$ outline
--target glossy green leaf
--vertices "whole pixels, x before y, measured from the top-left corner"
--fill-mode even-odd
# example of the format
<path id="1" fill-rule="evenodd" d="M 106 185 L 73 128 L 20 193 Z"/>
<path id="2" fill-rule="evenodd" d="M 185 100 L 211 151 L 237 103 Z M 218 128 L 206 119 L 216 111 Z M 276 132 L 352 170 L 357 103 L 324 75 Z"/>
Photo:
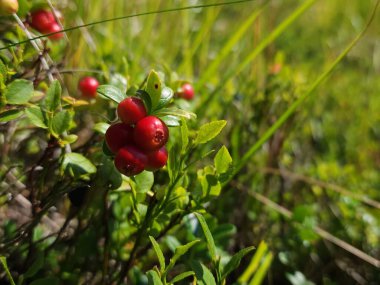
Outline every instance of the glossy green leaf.
<path id="1" fill-rule="evenodd" d="M 172 89 L 168 87 L 163 87 L 161 91 L 161 96 L 157 106 L 156 109 L 159 109 L 164 107 L 170 103 L 174 95 L 174 93 Z"/>
<path id="2" fill-rule="evenodd" d="M 163 116 L 159 118 L 169 127 L 173 127 L 180 126 L 180 119 L 178 117 L 171 115 L 166 115 L 168 116 Z"/>
<path id="3" fill-rule="evenodd" d="M 229 274 L 238 267 L 240 263 L 242 258 L 250 252 L 254 250 L 256 248 L 253 246 L 245 248 L 244 248 L 234 255 L 232 257 L 226 265 L 223 270 L 222 277 L 222 279 L 225 279 L 227 276 Z"/>
<path id="4" fill-rule="evenodd" d="M 60 112 L 55 115 L 54 116 L 51 123 L 52 131 L 54 134 L 59 135 L 68 130 L 70 126 L 71 119 L 71 115 L 69 111 L 65 111 L 65 110 Z"/>
<path id="5" fill-rule="evenodd" d="M 46 93 L 45 102 L 45 106 L 47 111 L 53 112 L 56 111 L 59 106 L 60 106 L 62 89 L 60 84 L 58 80 L 54 80 L 51 84 L 49 88 Z"/>
<path id="6" fill-rule="evenodd" d="M 24 111 L 20 109 L 11 109 L 13 110 L 8 110 L 1 113 L 0 114 L 0 122 L 2 123 L 11 121 L 18 118 L 23 115 Z"/>
<path id="7" fill-rule="evenodd" d="M 170 115 L 187 119 L 192 119 L 196 118 L 196 114 L 193 113 L 176 107 L 172 107 L 168 108 L 164 108 L 153 112 L 153 114 L 160 117 Z"/>
<path id="8" fill-rule="evenodd" d="M 174 277 L 170 282 L 172 284 L 173 284 L 189 277 L 195 275 L 194 271 L 187 271 L 185 272 L 184 272 Z"/>
<path id="9" fill-rule="evenodd" d="M 146 109 L 148 113 L 150 113 L 152 109 L 152 103 L 150 95 L 144 90 L 138 90 L 135 92 L 137 93 L 132 95 L 137 95 L 144 103 Z"/>
<path id="10" fill-rule="evenodd" d="M 71 176 L 79 178 L 83 175 L 87 174 L 91 174 L 95 173 L 97 169 L 96 168 L 93 163 L 81 154 L 77 153 L 66 153 L 64 156 L 61 167 L 63 171 L 64 171 L 68 172 Z"/>
<path id="11" fill-rule="evenodd" d="M 147 272 L 148 280 L 148 284 L 151 285 L 163 285 L 163 284 L 157 272 L 153 270 L 151 270 Z"/>
<path id="12" fill-rule="evenodd" d="M 41 108 L 39 107 L 31 107 L 26 109 L 26 114 L 31 123 L 36 126 L 42 128 L 48 128 L 47 125 L 47 120 L 45 114 Z"/>
<path id="13" fill-rule="evenodd" d="M 216 262 L 217 258 L 216 251 L 216 249 L 213 237 L 206 222 L 206 221 L 202 215 L 198 213 L 194 213 L 197 218 L 201 226 L 203 231 L 206 238 L 209 253 L 213 261 Z"/>
<path id="14" fill-rule="evenodd" d="M 232 158 L 228 150 L 225 146 L 222 146 L 216 155 L 214 159 L 214 163 L 217 173 L 221 174 L 227 172 L 229 169 L 232 163 Z"/>
<path id="15" fill-rule="evenodd" d="M 5 95 L 6 102 L 9 104 L 24 104 L 28 102 L 33 95 L 33 83 L 30 81 L 22 79 L 17 79 L 8 85 L 4 95 Z"/>
<path id="16" fill-rule="evenodd" d="M 126 98 L 126 95 L 118 88 L 114 86 L 110 85 L 100 85 L 97 89 L 97 93 L 103 98 L 114 101 L 114 102 L 119 103 Z"/>
<path id="17" fill-rule="evenodd" d="M 104 135 L 105 134 L 107 130 L 110 126 L 109 124 L 102 122 L 100 122 L 94 125 L 94 130 Z"/>
<path id="18" fill-rule="evenodd" d="M 216 282 L 214 277 L 210 270 L 204 265 L 198 261 L 195 261 L 195 260 L 191 262 L 191 267 L 195 273 L 195 274 L 197 278 L 197 284 L 200 285 L 216 285 Z"/>
<path id="19" fill-rule="evenodd" d="M 214 121 L 201 126 L 198 132 L 197 139 L 196 137 L 195 143 L 198 144 L 202 144 L 206 143 L 216 137 L 222 130 L 226 125 L 228 121 L 222 120 L 218 120 L 220 121 Z"/>
<path id="20" fill-rule="evenodd" d="M 163 88 L 162 83 L 159 77 L 158 73 L 153 70 L 149 73 L 147 81 L 146 91 L 149 95 L 151 99 L 152 106 L 152 110 L 156 109 L 160 100 L 161 96 L 162 86 Z"/>
<path id="21" fill-rule="evenodd" d="M 143 171 L 143 172 L 135 176 L 136 187 L 136 191 L 139 193 L 145 193 L 149 191 L 152 187 L 154 183 L 154 175 L 152 172 L 148 171 Z"/>
<path id="22" fill-rule="evenodd" d="M 158 258 L 160 266 L 160 270 L 162 273 L 165 269 L 165 259 L 162 251 L 159 245 L 155 239 L 151 236 L 149 236 L 149 238 L 152 244 Z"/>

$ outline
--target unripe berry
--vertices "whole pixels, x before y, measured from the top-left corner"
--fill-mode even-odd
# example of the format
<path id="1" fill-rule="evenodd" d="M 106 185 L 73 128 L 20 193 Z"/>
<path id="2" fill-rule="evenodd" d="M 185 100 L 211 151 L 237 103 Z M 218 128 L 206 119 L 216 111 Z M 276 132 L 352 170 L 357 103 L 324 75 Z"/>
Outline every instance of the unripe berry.
<path id="1" fill-rule="evenodd" d="M 17 0 L 0 0 L 0 15 L 11 15 L 15 13 L 17 13 L 18 9 L 19 9 L 19 5 Z"/>
<path id="2" fill-rule="evenodd" d="M 45 10 L 36 10 L 31 13 L 31 15 L 30 26 L 42 33 L 45 33 L 52 28 L 50 27 L 55 23 L 56 23 L 53 13 L 49 11 Z"/>
<path id="3" fill-rule="evenodd" d="M 168 153 L 165 147 L 163 147 L 159 149 L 159 150 L 151 152 L 147 154 L 148 160 L 145 169 L 151 171 L 157 170 L 165 166 L 167 162 L 168 157 Z"/>
<path id="4" fill-rule="evenodd" d="M 136 97 L 129 97 L 120 102 L 117 108 L 117 112 L 120 119 L 120 120 L 126 124 L 135 124 L 140 120 L 144 118 L 147 114 L 147 113 L 146 109 L 142 100 Z"/>
<path id="5" fill-rule="evenodd" d="M 193 86 L 189 83 L 184 83 L 181 88 L 181 92 L 179 92 L 179 96 L 187 100 L 192 100 L 194 96 L 194 91 Z"/>
<path id="6" fill-rule="evenodd" d="M 107 130 L 105 134 L 106 143 L 109 148 L 113 153 L 118 153 L 119 149 L 128 144 L 131 144 L 133 141 L 133 128 L 130 126 L 123 123 L 117 123 L 115 124 L 110 126 Z"/>
<path id="7" fill-rule="evenodd" d="M 97 88 L 99 85 L 99 83 L 96 78 L 88 76 L 87 77 L 83 77 L 79 82 L 78 87 L 81 92 L 83 97 L 90 98 L 95 98 L 97 94 Z"/>
<path id="8" fill-rule="evenodd" d="M 142 172 L 145 168 L 147 161 L 147 156 L 134 146 L 128 145 L 119 150 L 116 156 L 114 161 L 115 165 L 119 172 L 127 176 L 133 176 L 138 174 Z"/>
<path id="9" fill-rule="evenodd" d="M 135 144 L 141 149 L 145 151 L 154 151 L 159 149 L 167 143 L 169 132 L 168 128 L 165 123 L 158 118 L 154 116 L 147 116 L 139 121 L 136 125 L 134 131 L 133 136 Z"/>

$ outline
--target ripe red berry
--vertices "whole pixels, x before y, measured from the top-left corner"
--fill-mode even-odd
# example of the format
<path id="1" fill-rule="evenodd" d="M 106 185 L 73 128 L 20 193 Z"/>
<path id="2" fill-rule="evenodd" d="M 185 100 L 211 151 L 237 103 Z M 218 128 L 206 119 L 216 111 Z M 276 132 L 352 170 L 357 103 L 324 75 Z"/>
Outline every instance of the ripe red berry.
<path id="1" fill-rule="evenodd" d="M 0 0 L 0 15 L 10 15 L 14 13 L 18 13 L 17 12 L 19 8 L 19 5 L 17 0 Z"/>
<path id="2" fill-rule="evenodd" d="M 46 34 L 51 33 L 58 32 L 62 30 L 61 26 L 57 23 L 53 23 L 50 27 L 50 28 L 44 31 Z M 57 33 L 52 35 L 51 36 L 50 34 L 49 39 L 53 40 L 57 40 L 61 39 L 64 35 L 63 33 Z M 96 93 L 95 94 L 96 96 Z"/>
<path id="3" fill-rule="evenodd" d="M 186 83 L 182 85 L 181 89 L 182 89 L 180 93 L 179 92 L 179 96 L 187 100 L 192 100 L 194 96 L 194 91 L 193 87 L 190 83 Z"/>
<path id="4" fill-rule="evenodd" d="M 83 77 L 79 82 L 78 87 L 81 92 L 83 97 L 90 98 L 95 98 L 97 94 L 97 87 L 99 86 L 99 82 L 94 77 L 86 76 L 88 77 Z"/>
<path id="5" fill-rule="evenodd" d="M 119 149 L 128 144 L 131 144 L 133 141 L 133 128 L 130 126 L 123 123 L 117 123 L 115 124 L 110 126 L 107 130 L 105 134 L 106 143 L 109 148 L 113 153 L 118 153 Z"/>
<path id="6" fill-rule="evenodd" d="M 158 118 L 154 116 L 147 116 L 139 121 L 136 125 L 134 131 L 133 136 L 135 144 L 140 148 L 145 151 L 154 151 L 159 149 L 167 143 L 169 132 L 168 128 L 165 123 Z"/>
<path id="7" fill-rule="evenodd" d="M 168 153 L 165 147 L 163 147 L 159 149 L 159 150 L 151 152 L 147 154 L 148 160 L 147 164 L 145 169 L 151 171 L 157 170 L 161 168 L 166 165 L 168 157 Z"/>
<path id="8" fill-rule="evenodd" d="M 43 10 L 36 10 L 31 13 L 31 19 L 30 24 L 32 27 L 40 32 L 45 33 L 49 30 L 50 30 L 52 25 L 56 23 L 53 13 L 49 11 Z"/>
<path id="9" fill-rule="evenodd" d="M 140 120 L 144 118 L 147 114 L 147 112 L 144 104 L 142 100 L 136 97 L 129 97 L 120 102 L 117 108 L 117 112 L 120 119 L 120 120 L 126 124 L 135 124 Z"/>
<path id="10" fill-rule="evenodd" d="M 119 150 L 116 156 L 114 161 L 115 165 L 119 172 L 127 176 L 131 176 L 136 175 L 142 172 L 145 168 L 147 161 L 147 156 L 134 146 L 128 145 Z"/>

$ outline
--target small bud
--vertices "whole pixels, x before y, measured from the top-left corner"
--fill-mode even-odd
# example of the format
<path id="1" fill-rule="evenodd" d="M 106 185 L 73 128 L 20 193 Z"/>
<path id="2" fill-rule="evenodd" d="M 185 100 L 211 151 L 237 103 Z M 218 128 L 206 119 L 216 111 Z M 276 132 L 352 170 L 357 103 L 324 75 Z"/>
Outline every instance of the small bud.
<path id="1" fill-rule="evenodd" d="M 10 15 L 17 12 L 19 8 L 18 0 L 0 0 L 0 15 Z"/>

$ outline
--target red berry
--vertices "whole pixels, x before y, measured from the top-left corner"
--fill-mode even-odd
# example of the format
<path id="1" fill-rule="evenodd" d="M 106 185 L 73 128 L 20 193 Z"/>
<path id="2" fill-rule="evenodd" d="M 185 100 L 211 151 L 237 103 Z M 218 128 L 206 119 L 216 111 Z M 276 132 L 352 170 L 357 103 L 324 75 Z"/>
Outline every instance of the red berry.
<path id="1" fill-rule="evenodd" d="M 145 168 L 147 161 L 147 156 L 134 146 L 128 145 L 119 150 L 116 156 L 114 161 L 115 165 L 119 172 L 127 176 L 131 176 L 136 175 L 142 172 Z"/>
<path id="2" fill-rule="evenodd" d="M 105 134 L 106 143 L 109 148 L 113 153 L 118 153 L 119 149 L 128 144 L 131 144 L 133 141 L 133 129 L 131 126 L 121 123 L 117 123 L 115 124 L 110 126 L 107 130 Z"/>
<path id="3" fill-rule="evenodd" d="M 151 152 L 147 154 L 148 160 L 147 164 L 145 169 L 151 171 L 157 170 L 160 168 L 161 168 L 166 165 L 168 157 L 168 153 L 165 147 L 163 147 L 159 149 L 159 150 Z"/>
<path id="4" fill-rule="evenodd" d="M 165 145 L 168 139 L 169 132 L 168 128 L 165 123 L 158 118 L 154 116 L 147 116 L 139 121 L 136 125 L 134 131 L 133 136 L 135 144 L 140 148 L 145 151 L 152 151 L 160 149 L 161 147 Z"/>
<path id="5" fill-rule="evenodd" d="M 49 29 L 50 30 L 52 25 L 56 23 L 53 13 L 49 11 L 43 10 L 36 10 L 38 11 L 33 11 L 31 14 L 31 20 L 30 24 L 32 27 L 40 32 L 46 33 Z"/>
<path id="6" fill-rule="evenodd" d="M 128 97 L 119 103 L 117 110 L 118 115 L 121 121 L 127 124 L 135 124 L 140 120 L 144 118 L 147 114 L 147 113 L 146 109 L 142 100 L 136 97 Z"/>
<path id="7" fill-rule="evenodd" d="M 88 77 L 83 77 L 79 82 L 78 87 L 81 92 L 83 97 L 90 98 L 95 98 L 97 94 L 97 87 L 99 86 L 99 82 L 94 77 L 86 76 Z"/>
<path id="8" fill-rule="evenodd" d="M 62 30 L 61 26 L 57 23 L 53 23 L 50 27 L 50 28 L 44 31 L 47 34 L 61 31 Z M 48 37 L 52 40 L 57 40 L 61 39 L 64 35 L 63 33 L 58 33 L 51 35 Z"/>
<path id="9" fill-rule="evenodd" d="M 194 91 L 193 87 L 190 83 L 186 83 L 182 85 L 182 90 L 179 94 L 179 96 L 187 100 L 192 100 L 194 96 Z"/>

